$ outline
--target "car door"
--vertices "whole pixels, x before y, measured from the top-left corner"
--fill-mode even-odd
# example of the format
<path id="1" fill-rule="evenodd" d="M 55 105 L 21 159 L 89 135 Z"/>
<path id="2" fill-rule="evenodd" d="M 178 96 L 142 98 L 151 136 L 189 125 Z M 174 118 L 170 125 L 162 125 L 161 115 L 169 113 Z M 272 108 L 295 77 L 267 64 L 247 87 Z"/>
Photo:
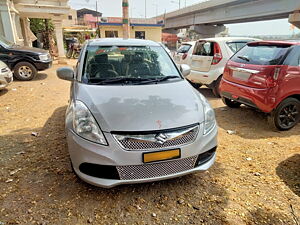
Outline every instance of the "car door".
<path id="1" fill-rule="evenodd" d="M 213 49 L 213 43 L 208 41 L 200 40 L 195 45 L 194 51 L 193 51 L 191 59 L 191 65 L 190 63 L 191 70 L 202 72 L 207 72 L 210 70 L 213 59 L 213 54 L 214 56 Z"/>
<path id="2" fill-rule="evenodd" d="M 5 48 L 0 44 L 0 60 L 2 61 L 9 66 L 10 66 L 9 63 L 10 59 L 9 61 L 10 57 L 7 49 Z"/>

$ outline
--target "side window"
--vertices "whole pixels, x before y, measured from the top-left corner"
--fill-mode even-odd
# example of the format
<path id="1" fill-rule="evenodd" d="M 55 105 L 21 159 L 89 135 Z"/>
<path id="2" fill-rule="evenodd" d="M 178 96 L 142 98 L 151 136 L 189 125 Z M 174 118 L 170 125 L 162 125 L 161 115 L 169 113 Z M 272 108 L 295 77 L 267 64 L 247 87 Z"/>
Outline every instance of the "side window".
<path id="1" fill-rule="evenodd" d="M 297 46 L 293 48 L 288 55 L 285 60 L 283 64 L 285 65 L 294 66 L 300 66 L 300 46 Z"/>
<path id="2" fill-rule="evenodd" d="M 206 56 L 213 56 L 213 43 L 211 42 L 198 42 L 195 47 L 193 55 Z"/>

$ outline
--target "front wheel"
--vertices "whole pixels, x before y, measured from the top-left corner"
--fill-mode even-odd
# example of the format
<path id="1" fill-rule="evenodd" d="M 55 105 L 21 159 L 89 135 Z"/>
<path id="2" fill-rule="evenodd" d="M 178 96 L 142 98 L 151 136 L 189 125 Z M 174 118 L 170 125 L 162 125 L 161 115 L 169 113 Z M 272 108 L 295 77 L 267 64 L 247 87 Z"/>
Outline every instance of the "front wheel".
<path id="1" fill-rule="evenodd" d="M 224 97 L 222 97 L 222 100 L 224 104 L 231 108 L 236 108 L 240 107 L 241 103 L 235 101 Z"/>
<path id="2" fill-rule="evenodd" d="M 27 62 L 20 62 L 16 64 L 14 68 L 14 75 L 17 80 L 26 81 L 32 80 L 37 74 L 37 69 L 31 63 Z"/>
<path id="3" fill-rule="evenodd" d="M 272 127 L 278 129 L 276 130 L 284 131 L 288 130 L 292 128 L 299 122 L 300 118 L 300 101 L 294 98 L 288 98 L 284 100 L 283 100 L 273 112 L 269 115 L 268 119 L 269 123 Z"/>

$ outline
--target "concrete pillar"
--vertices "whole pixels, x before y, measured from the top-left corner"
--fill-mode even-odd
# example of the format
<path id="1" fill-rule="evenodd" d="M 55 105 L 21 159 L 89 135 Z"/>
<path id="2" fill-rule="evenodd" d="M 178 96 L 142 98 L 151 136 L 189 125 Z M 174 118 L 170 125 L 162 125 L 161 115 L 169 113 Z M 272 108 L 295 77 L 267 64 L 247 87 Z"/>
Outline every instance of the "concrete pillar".
<path id="1" fill-rule="evenodd" d="M 14 43 L 17 43 L 17 39 L 15 27 L 15 24 L 10 11 L 8 2 L 5 0 L 0 2 L 0 15 L 4 29 L 4 35 L 6 39 Z"/>
<path id="2" fill-rule="evenodd" d="M 294 13 L 289 15 L 289 22 L 295 26 L 300 29 L 300 12 L 296 12 Z"/>
<path id="3" fill-rule="evenodd" d="M 223 25 L 195 25 L 190 27 L 190 30 L 194 31 L 200 35 L 201 35 L 201 38 L 207 38 L 214 37 L 218 34 L 225 31 L 226 29 L 227 28 Z"/>
<path id="4" fill-rule="evenodd" d="M 28 32 L 30 28 L 30 23 L 28 18 L 27 17 L 23 17 L 22 19 L 21 17 L 21 28 L 24 41 L 24 46 L 32 47 L 32 43 L 30 38 L 30 34 Z"/>
<path id="5" fill-rule="evenodd" d="M 54 24 L 56 38 L 58 51 L 59 63 L 65 63 L 65 52 L 64 48 L 63 35 L 62 20 L 53 20 L 53 24 Z"/>

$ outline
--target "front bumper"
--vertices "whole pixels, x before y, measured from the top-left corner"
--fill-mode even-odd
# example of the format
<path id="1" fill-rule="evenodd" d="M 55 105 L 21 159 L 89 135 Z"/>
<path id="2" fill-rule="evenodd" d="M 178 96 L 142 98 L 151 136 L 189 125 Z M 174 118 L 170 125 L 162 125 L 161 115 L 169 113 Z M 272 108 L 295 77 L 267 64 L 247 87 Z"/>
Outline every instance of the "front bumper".
<path id="1" fill-rule="evenodd" d="M 1 73 L 0 74 L 0 90 L 5 88 L 6 87 L 11 83 L 13 82 L 13 75 L 11 71 L 7 71 L 9 72 Z"/>
<path id="2" fill-rule="evenodd" d="M 76 173 L 80 178 L 88 183 L 98 186 L 108 188 L 123 184 L 140 183 L 149 182 L 168 179 L 185 175 L 198 171 L 202 171 L 206 170 L 213 165 L 216 157 L 215 152 L 205 161 L 201 163 L 197 161 L 194 166 L 187 170 L 183 170 L 172 173 L 168 173 L 161 176 L 149 176 L 143 179 L 126 179 L 118 177 L 118 174 L 107 179 L 89 175 L 83 172 L 82 167 L 83 164 L 93 164 L 102 166 L 103 170 L 107 170 L 108 173 L 117 173 L 121 170 L 109 170 L 112 168 L 124 168 L 128 166 L 132 168 L 143 168 L 144 165 L 157 166 L 157 168 L 163 168 L 159 166 L 167 163 L 178 165 L 179 160 L 185 160 L 190 158 L 197 157 L 202 154 L 211 150 L 215 150 L 217 143 L 217 126 L 214 127 L 209 134 L 203 136 L 203 127 L 201 123 L 198 135 L 193 143 L 180 147 L 181 151 L 181 155 L 180 159 L 169 160 L 161 162 L 146 164 L 142 163 L 142 156 L 143 152 L 151 152 L 149 151 L 130 151 L 122 149 L 109 132 L 104 134 L 110 146 L 103 146 L 86 140 L 73 133 L 71 129 L 67 128 L 67 139 L 69 151 L 73 167 Z M 174 148 L 158 149 L 152 151 L 157 151 L 171 149 L 175 149 L 174 146 Z M 141 171 L 141 173 L 145 173 L 145 171 Z"/>
<path id="3" fill-rule="evenodd" d="M 38 71 L 41 71 L 51 68 L 52 64 L 52 60 L 48 61 L 36 61 L 34 64 Z"/>

